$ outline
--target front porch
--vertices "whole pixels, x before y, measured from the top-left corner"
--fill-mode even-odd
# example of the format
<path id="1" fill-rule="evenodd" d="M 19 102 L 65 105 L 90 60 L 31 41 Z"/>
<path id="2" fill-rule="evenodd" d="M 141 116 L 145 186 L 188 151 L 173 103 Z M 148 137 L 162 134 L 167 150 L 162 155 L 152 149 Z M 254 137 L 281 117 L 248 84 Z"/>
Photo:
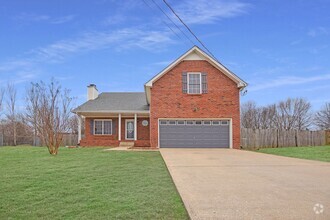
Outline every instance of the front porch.
<path id="1" fill-rule="evenodd" d="M 149 114 L 144 112 L 142 113 L 130 113 L 124 112 L 122 113 L 109 113 L 103 114 L 101 113 L 95 114 L 90 113 L 90 114 L 79 115 L 78 130 L 78 139 L 79 145 L 84 147 L 95 146 L 99 146 L 116 147 L 120 145 L 120 144 L 129 146 L 131 142 L 133 147 L 150 148 L 150 131 Z M 82 120 L 85 120 L 85 134 L 83 139 L 81 136 L 81 128 Z"/>

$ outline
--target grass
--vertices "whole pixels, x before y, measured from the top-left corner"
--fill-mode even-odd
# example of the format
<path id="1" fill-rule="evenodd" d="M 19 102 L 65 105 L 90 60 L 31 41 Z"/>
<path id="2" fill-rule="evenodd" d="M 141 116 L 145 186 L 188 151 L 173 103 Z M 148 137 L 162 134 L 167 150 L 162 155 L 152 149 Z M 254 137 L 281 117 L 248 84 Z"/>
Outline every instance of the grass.
<path id="1" fill-rule="evenodd" d="M 316 146 L 314 147 L 295 147 L 275 148 L 265 148 L 257 150 L 257 152 L 259 152 L 277 155 L 291 157 L 299 158 L 303 159 L 316 160 L 321 161 L 330 162 L 330 146 Z"/>
<path id="2" fill-rule="evenodd" d="M 93 148 L 71 149 L 61 148 L 57 156 L 49 155 L 46 148 L 30 147 L 0 147 L 0 219 L 188 219 L 187 213 L 159 152 L 131 152 L 105 151 Z"/>

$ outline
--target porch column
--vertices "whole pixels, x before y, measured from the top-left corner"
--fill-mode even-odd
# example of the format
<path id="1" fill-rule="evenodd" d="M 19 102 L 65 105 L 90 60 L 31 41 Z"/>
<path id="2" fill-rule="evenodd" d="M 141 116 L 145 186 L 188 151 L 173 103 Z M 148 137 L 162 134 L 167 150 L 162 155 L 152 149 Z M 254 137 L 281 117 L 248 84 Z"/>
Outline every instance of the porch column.
<path id="1" fill-rule="evenodd" d="M 119 112 L 118 119 L 118 140 L 121 141 L 121 115 Z"/>
<path id="2" fill-rule="evenodd" d="M 134 139 L 136 142 L 137 138 L 137 114 L 134 114 Z"/>
<path id="3" fill-rule="evenodd" d="M 80 144 L 81 138 L 81 128 L 82 120 L 81 116 L 78 115 L 78 144 Z"/>

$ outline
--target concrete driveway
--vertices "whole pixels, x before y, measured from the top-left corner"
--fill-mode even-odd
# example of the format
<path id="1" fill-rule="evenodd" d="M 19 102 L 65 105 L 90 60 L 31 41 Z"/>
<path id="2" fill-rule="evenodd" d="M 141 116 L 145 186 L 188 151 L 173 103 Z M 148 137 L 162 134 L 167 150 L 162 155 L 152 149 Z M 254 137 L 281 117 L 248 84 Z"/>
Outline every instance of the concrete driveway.
<path id="1" fill-rule="evenodd" d="M 297 159 L 239 150 L 225 149 L 161 149 L 160 151 L 165 161 L 176 186 L 192 219 L 315 219 L 330 219 L 330 163 Z"/>

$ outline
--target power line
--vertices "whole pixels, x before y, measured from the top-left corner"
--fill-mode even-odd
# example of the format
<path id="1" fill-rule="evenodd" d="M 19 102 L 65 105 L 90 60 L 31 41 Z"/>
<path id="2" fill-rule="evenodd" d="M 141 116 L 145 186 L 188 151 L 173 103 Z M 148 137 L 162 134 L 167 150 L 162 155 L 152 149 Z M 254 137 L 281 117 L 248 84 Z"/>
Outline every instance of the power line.
<path id="1" fill-rule="evenodd" d="M 182 31 L 180 27 L 170 18 L 167 14 L 159 5 L 159 4 L 156 3 L 155 0 L 152 0 L 152 1 L 165 16 L 169 19 L 182 34 L 192 43 L 193 46 L 194 44 L 194 42 L 188 37 L 186 33 Z"/>
<path id="2" fill-rule="evenodd" d="M 211 52 L 202 42 L 185 23 L 174 10 L 166 1 L 167 0 L 163 0 L 163 1 L 167 6 L 180 21 L 187 29 L 195 38 L 205 49 L 215 60 L 219 62 L 216 58 Z"/>
<path id="3" fill-rule="evenodd" d="M 162 20 L 162 21 L 175 35 L 180 39 L 184 41 L 184 39 L 175 32 L 167 23 Z M 147 0 L 143 0 L 143 1 L 153 12 L 153 8 L 145 1 Z"/>

